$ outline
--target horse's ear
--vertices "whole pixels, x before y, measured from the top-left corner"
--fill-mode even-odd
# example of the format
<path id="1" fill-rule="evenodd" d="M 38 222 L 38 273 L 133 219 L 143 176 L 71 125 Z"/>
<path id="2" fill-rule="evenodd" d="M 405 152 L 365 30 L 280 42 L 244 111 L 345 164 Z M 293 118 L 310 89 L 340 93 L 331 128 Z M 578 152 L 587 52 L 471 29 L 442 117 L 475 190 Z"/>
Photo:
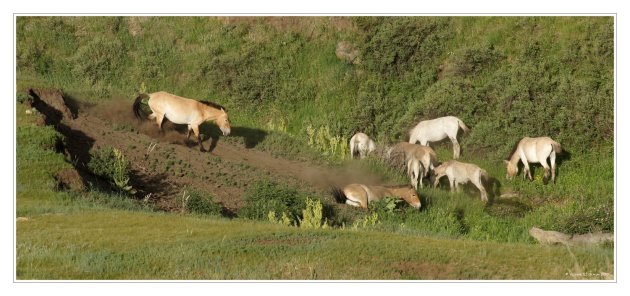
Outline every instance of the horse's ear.
<path id="1" fill-rule="evenodd" d="M 225 109 L 223 108 L 219 109 L 224 113 L 226 113 Z"/>

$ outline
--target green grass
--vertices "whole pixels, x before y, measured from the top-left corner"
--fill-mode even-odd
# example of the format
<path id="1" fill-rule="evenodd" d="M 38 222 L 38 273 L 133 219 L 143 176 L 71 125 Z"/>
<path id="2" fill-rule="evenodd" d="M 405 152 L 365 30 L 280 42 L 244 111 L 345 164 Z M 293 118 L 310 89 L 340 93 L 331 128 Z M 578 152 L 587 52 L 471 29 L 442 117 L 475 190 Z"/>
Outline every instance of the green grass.
<path id="1" fill-rule="evenodd" d="M 571 254 L 565 247 L 545 247 L 525 244 L 485 243 L 466 240 L 447 240 L 370 231 L 334 230 L 307 230 L 264 223 L 137 212 L 88 210 L 69 214 L 35 216 L 17 224 L 17 279 L 310 279 L 542 279 L 572 279 L 569 274 L 585 272 L 598 275 L 602 272 L 612 273 L 612 251 L 608 249 L 590 248 L 571 249 Z"/>
<path id="2" fill-rule="evenodd" d="M 122 196 L 92 190 L 84 193 L 55 191 L 54 172 L 70 167 L 61 154 L 54 153 L 51 139 L 59 137 L 53 129 L 30 125 L 37 120 L 33 115 L 23 115 L 24 107 L 18 104 L 17 209 L 16 273 L 17 279 L 220 279 L 346 279 L 576 279 L 571 275 L 587 273 L 586 279 L 606 279 L 613 271 L 613 249 L 605 247 L 580 248 L 548 247 L 525 243 L 478 242 L 460 235 L 462 220 L 469 225 L 469 237 L 479 240 L 479 235 L 514 229 L 508 225 L 480 229 L 470 220 L 484 209 L 477 200 L 463 194 L 453 196 L 436 190 L 430 208 L 424 212 L 408 211 L 403 216 L 405 225 L 424 224 L 421 231 L 393 223 L 395 218 L 382 216 L 380 224 L 353 231 L 348 223 L 343 229 L 311 230 L 262 222 L 151 212 L 149 208 Z M 356 163 L 376 171 L 384 168 L 374 159 Z M 451 212 L 453 207 L 467 208 L 465 216 L 459 217 Z M 397 174 L 386 169 L 382 173 L 395 179 Z"/>

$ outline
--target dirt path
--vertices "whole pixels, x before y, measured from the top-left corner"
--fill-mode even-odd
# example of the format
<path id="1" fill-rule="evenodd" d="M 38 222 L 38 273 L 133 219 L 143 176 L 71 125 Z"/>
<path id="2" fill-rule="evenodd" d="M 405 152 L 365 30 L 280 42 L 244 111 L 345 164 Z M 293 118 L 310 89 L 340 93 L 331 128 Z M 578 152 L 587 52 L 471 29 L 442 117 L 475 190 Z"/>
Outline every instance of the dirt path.
<path id="1" fill-rule="evenodd" d="M 200 152 L 194 140 L 186 141 L 186 133 L 172 124 L 165 124 L 165 133 L 160 133 L 154 122 L 140 121 L 133 116 L 131 101 L 121 100 L 114 100 L 103 104 L 90 106 L 84 105 L 76 108 L 74 119 L 64 119 L 57 124 L 57 128 L 66 135 L 68 149 L 74 162 L 81 166 L 89 162 L 89 150 L 99 147 L 111 146 L 121 150 L 131 162 L 133 175 L 131 184 L 138 192 L 138 198 L 146 198 L 165 210 L 178 210 L 177 198 L 183 195 L 185 189 L 188 185 L 198 191 L 211 193 L 229 212 L 234 212 L 244 205 L 243 195 L 251 184 L 261 179 L 268 179 L 294 185 L 307 192 L 328 192 L 332 183 L 338 186 L 353 182 L 360 182 L 372 184 L 380 183 L 380 178 L 349 168 L 333 168 L 274 157 L 269 153 L 246 147 L 233 141 L 226 141 L 221 138 L 214 143 L 212 139 L 204 140 L 204 147 L 215 146 L 212 152 Z M 252 143 L 247 139 L 243 139 L 245 143 Z"/>

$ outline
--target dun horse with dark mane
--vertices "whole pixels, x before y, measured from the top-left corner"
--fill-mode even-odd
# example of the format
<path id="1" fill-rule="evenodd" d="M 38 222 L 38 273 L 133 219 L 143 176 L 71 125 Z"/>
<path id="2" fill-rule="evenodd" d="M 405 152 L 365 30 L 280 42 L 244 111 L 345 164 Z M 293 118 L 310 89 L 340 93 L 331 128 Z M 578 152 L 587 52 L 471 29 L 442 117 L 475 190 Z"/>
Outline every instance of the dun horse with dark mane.
<path id="1" fill-rule="evenodd" d="M 410 185 L 396 186 L 370 186 L 362 184 L 354 183 L 341 188 L 333 188 L 333 195 L 338 203 L 346 203 L 346 204 L 367 209 L 369 204 L 369 203 L 388 197 L 396 197 L 405 200 L 410 205 L 417 209 L 421 209 L 421 203 L 419 197 L 414 189 Z"/>
<path id="2" fill-rule="evenodd" d="M 176 124 L 184 124 L 188 126 L 187 140 L 190 138 L 191 133 L 194 133 L 197 138 L 201 152 L 206 150 L 203 147 L 199 130 L 199 126 L 206 121 L 213 121 L 218 125 L 224 136 L 230 135 L 230 124 L 228 115 L 224 107 L 215 103 L 199 101 L 178 96 L 162 91 L 149 94 L 141 94 L 134 100 L 133 110 L 137 118 L 141 118 L 140 107 L 143 99 L 148 99 L 148 105 L 153 113 L 148 115 L 148 119 L 155 119 L 158 126 L 161 131 L 164 118 Z"/>

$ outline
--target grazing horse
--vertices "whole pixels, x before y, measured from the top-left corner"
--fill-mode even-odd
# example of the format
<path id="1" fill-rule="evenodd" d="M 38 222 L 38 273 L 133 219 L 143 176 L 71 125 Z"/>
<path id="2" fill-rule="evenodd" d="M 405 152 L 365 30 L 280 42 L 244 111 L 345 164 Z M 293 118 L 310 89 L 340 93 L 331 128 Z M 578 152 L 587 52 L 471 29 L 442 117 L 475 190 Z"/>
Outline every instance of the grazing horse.
<path id="1" fill-rule="evenodd" d="M 407 174 L 409 177 L 412 185 L 417 191 L 418 183 L 419 178 L 420 187 L 423 188 L 423 178 L 429 175 L 438 164 L 436 153 L 431 147 L 412 144 L 405 142 L 400 142 L 390 147 L 387 151 L 387 158 L 391 160 L 392 153 L 397 154 L 403 153 L 404 157 L 404 162 L 407 168 Z"/>
<path id="2" fill-rule="evenodd" d="M 419 141 L 421 145 L 426 146 L 431 142 L 440 141 L 448 137 L 452 141 L 453 147 L 454 159 L 458 159 L 460 155 L 460 146 L 457 140 L 457 134 L 460 128 L 465 132 L 469 132 L 469 128 L 459 118 L 452 116 L 447 116 L 430 120 L 420 121 L 409 133 L 410 136 L 409 143 L 414 144 Z"/>
<path id="3" fill-rule="evenodd" d="M 333 194 L 337 202 L 367 209 L 369 203 L 376 201 L 388 196 L 397 197 L 404 200 L 416 209 L 420 209 L 421 205 L 419 197 L 414 189 L 410 185 L 394 186 L 370 186 L 362 184 L 353 183 L 346 186 L 341 189 L 337 188 L 333 188 Z"/>
<path id="4" fill-rule="evenodd" d="M 434 188 L 439 183 L 439 179 L 444 176 L 447 176 L 449 180 L 451 193 L 456 190 L 459 191 L 459 184 L 464 184 L 470 181 L 472 183 L 478 188 L 481 194 L 481 201 L 488 202 L 487 193 L 484 186 L 483 187 L 482 178 L 488 180 L 487 172 L 476 165 L 468 163 L 463 163 L 455 160 L 451 160 L 444 163 L 434 169 L 436 176 L 434 182 Z"/>
<path id="5" fill-rule="evenodd" d="M 375 150 L 376 146 L 374 141 L 368 137 L 365 133 L 355 133 L 350 140 L 349 144 L 350 148 L 351 158 L 354 158 L 357 153 L 358 153 L 361 159 L 366 158 L 367 154 Z"/>
<path id="6" fill-rule="evenodd" d="M 162 131 L 162 125 L 164 118 L 176 124 L 184 124 L 188 125 L 188 129 L 187 140 L 193 132 L 197 138 L 201 152 L 206 150 L 203 147 L 199 131 L 199 127 L 203 122 L 210 121 L 214 121 L 220 128 L 224 136 L 230 135 L 230 122 L 225 108 L 215 103 L 199 101 L 178 96 L 162 91 L 149 94 L 141 94 L 134 100 L 133 110 L 137 118 L 141 118 L 140 109 L 140 105 L 143 99 L 148 99 L 148 104 L 152 112 L 148 117 L 150 119 L 155 119 L 158 126 Z"/>
<path id="7" fill-rule="evenodd" d="M 551 165 L 551 177 L 553 182 L 555 183 L 556 166 L 555 162 L 556 154 L 562 153 L 562 148 L 560 144 L 549 137 L 541 137 L 535 138 L 525 137 L 518 142 L 510 155 L 509 160 L 505 160 L 507 167 L 507 173 L 506 178 L 511 179 L 518 174 L 518 161 L 520 160 L 524 166 L 524 172 L 523 177 L 527 177 L 531 180 L 533 180 L 530 171 L 528 163 L 540 163 L 544 168 L 544 179 L 547 180 L 549 176 L 550 169 L 546 159 L 549 158 Z"/>

